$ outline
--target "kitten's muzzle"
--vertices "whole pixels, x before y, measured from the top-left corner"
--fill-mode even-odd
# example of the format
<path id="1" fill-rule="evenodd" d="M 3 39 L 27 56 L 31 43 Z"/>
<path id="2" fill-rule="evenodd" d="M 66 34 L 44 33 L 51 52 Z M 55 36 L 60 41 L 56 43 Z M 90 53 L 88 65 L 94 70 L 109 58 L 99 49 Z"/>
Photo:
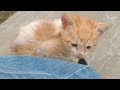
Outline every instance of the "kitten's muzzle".
<path id="1" fill-rule="evenodd" d="M 84 58 L 85 54 L 83 53 L 79 53 L 78 55 L 77 53 L 77 58 L 81 59 Z"/>

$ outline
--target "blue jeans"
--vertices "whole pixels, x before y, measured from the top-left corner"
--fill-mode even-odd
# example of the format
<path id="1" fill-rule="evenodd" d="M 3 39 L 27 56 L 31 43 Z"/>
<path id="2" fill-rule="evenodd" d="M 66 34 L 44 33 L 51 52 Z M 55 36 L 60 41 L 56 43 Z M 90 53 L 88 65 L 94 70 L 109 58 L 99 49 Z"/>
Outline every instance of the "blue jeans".
<path id="1" fill-rule="evenodd" d="M 38 57 L 26 56 L 1 56 L 0 59 L 0 78 L 3 79 L 101 79 L 101 75 L 97 72 L 96 71 L 96 70 L 91 67 L 87 65 L 78 64 L 70 62 L 68 62 L 60 60 L 53 59 L 47 58 Z"/>

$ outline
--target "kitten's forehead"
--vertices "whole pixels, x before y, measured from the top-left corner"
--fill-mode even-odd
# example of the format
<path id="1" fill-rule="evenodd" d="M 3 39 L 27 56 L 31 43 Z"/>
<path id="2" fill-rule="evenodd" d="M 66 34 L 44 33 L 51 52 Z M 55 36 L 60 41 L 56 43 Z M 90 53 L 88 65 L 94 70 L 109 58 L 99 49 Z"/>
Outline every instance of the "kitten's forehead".
<path id="1" fill-rule="evenodd" d="M 79 42 L 83 42 L 84 43 L 88 41 L 90 39 L 94 39 L 98 37 L 98 32 L 95 30 L 97 26 L 97 25 L 100 23 L 87 17 L 77 16 L 73 16 L 71 17 L 74 23 L 74 30 L 73 30 L 76 35 L 76 36 L 79 40 Z"/>
<path id="2" fill-rule="evenodd" d="M 81 26 L 81 27 L 77 29 L 77 34 L 76 32 L 78 39 L 79 37 L 79 41 L 82 42 L 87 42 L 91 37 L 92 39 L 92 36 L 94 32 L 95 31 L 91 30 L 88 26 Z"/>

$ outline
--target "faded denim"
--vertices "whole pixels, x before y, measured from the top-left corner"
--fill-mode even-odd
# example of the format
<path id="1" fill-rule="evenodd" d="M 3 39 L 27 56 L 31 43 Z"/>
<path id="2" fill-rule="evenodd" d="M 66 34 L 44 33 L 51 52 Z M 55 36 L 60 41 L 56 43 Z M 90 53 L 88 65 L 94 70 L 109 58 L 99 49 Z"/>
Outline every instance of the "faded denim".
<path id="1" fill-rule="evenodd" d="M 60 60 L 53 59 L 47 58 L 38 57 L 26 56 L 1 56 L 0 59 L 0 78 L 3 79 L 101 79 L 101 75 L 94 69 L 88 65 L 76 64 L 77 63 L 68 62 Z"/>

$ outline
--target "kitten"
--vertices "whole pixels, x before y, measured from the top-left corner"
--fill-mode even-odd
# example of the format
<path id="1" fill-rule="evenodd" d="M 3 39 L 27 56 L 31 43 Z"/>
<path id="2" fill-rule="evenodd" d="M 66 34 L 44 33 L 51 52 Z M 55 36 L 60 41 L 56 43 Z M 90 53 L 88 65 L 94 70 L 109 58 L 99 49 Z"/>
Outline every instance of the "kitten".
<path id="1" fill-rule="evenodd" d="M 11 46 L 11 51 L 16 55 L 21 55 L 40 56 L 44 57 L 53 58 L 70 61 L 74 62 L 78 62 L 78 59 L 82 59 L 86 53 L 87 52 L 91 51 L 92 49 L 97 43 L 98 38 L 100 37 L 102 33 L 106 31 L 111 25 L 112 24 L 104 24 L 96 21 L 89 18 L 75 15 L 71 15 L 63 14 L 60 19 L 52 21 L 39 20 L 29 24 L 21 28 L 19 33 L 17 37 L 14 41 Z"/>

